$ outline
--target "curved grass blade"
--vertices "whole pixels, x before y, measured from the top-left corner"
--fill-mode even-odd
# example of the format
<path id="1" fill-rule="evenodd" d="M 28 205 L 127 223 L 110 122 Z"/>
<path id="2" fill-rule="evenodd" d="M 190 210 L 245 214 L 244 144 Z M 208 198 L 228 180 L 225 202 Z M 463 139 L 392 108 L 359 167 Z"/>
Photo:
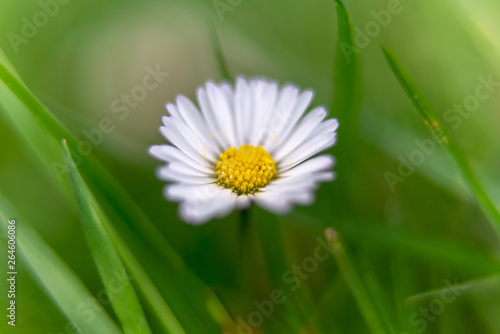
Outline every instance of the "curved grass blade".
<path id="1" fill-rule="evenodd" d="M 353 38 L 353 29 L 350 17 L 343 3 L 339 0 L 335 0 L 337 16 L 337 38 L 336 53 L 334 63 L 333 83 L 334 89 L 331 107 L 331 112 L 339 121 L 340 126 L 338 130 L 338 142 L 335 148 L 335 153 L 338 163 L 335 168 L 339 176 L 335 188 L 326 187 L 327 191 L 332 192 L 331 196 L 338 199 L 334 202 L 337 207 L 337 211 L 342 215 L 350 205 L 348 197 L 340 196 L 336 194 L 348 193 L 351 186 L 353 165 L 355 162 L 352 157 L 351 148 L 357 145 L 356 140 L 358 140 L 358 113 L 360 90 L 358 49 L 355 46 Z"/>
<path id="2" fill-rule="evenodd" d="M 208 23 L 208 28 L 210 40 L 215 58 L 219 71 L 220 75 L 221 75 L 223 80 L 231 80 L 231 78 L 227 66 L 220 44 L 216 29 L 214 23 Z"/>
<path id="3" fill-rule="evenodd" d="M 345 250 L 344 245 L 341 241 L 338 232 L 329 227 L 325 232 L 326 237 L 334 256 L 337 261 L 340 270 L 346 282 L 349 286 L 365 320 L 372 333 L 377 334 L 387 333 L 388 331 L 384 328 L 383 321 L 374 304 L 362 280 Z"/>
<path id="4" fill-rule="evenodd" d="M 429 236 L 417 235 L 408 231 L 399 231 L 395 233 L 387 228 L 383 228 L 377 227 L 375 222 L 365 223 L 355 222 L 357 223 L 339 223 L 336 227 L 347 240 L 355 242 L 368 243 L 380 248 L 386 249 L 392 252 L 396 252 L 406 258 L 417 259 L 438 265 L 439 266 L 446 265 L 451 268 L 473 275 L 486 275 L 491 274 L 500 270 L 500 261 L 491 255 L 483 253 L 472 247 L 461 243 L 442 239 L 430 238 Z"/>
<path id="5" fill-rule="evenodd" d="M 38 119 L 54 136 L 62 138 L 70 138 L 67 140 L 73 140 L 73 137 L 65 127 L 38 101 L 17 77 L 10 71 L 7 68 L 4 64 L 0 62 L 0 78 L 11 91 Z"/>
<path id="6" fill-rule="evenodd" d="M 212 292 L 188 269 L 183 261 L 170 244 L 142 210 L 108 170 L 104 168 L 94 156 L 90 155 L 81 160 L 79 167 L 90 188 L 94 190 L 97 198 L 114 218 L 119 230 L 126 236 L 126 241 L 140 247 L 144 254 L 150 254 L 149 259 L 157 264 L 147 268 L 150 275 L 163 296 L 173 308 L 178 317 L 184 316 L 183 325 L 193 326 L 192 330 L 201 333 L 206 333 L 216 331 L 220 328 L 208 309 L 205 297 L 212 300 L 214 304 L 221 305 Z M 72 152 L 76 152 L 77 140 L 50 112 L 29 90 L 25 85 L 4 66 L 0 63 L 0 78 L 8 88 L 40 123 L 40 129 L 36 125 L 32 124 L 37 130 L 45 130 L 50 137 L 58 144 L 62 138 L 67 138 L 68 144 Z M 25 136 L 36 153 L 45 152 L 39 156 L 50 166 L 55 160 L 48 155 L 52 150 L 47 147 L 47 141 L 41 141 L 37 132 L 26 129 L 26 124 L 17 111 L 7 107 L 6 112 Z M 166 267 L 170 268 L 169 272 L 164 271 Z"/>
<path id="7" fill-rule="evenodd" d="M 396 324 L 394 314 L 386 297 L 386 295 L 382 289 L 382 288 L 374 273 L 370 271 L 364 275 L 364 280 L 368 289 L 371 293 L 375 306 L 379 312 L 382 321 L 390 334 L 396 334 L 396 330 L 393 328 L 393 324 Z"/>
<path id="8" fill-rule="evenodd" d="M 465 158 L 461 155 L 445 130 L 440 124 L 435 112 L 414 82 L 400 64 L 392 52 L 382 46 L 381 47 L 384 55 L 393 73 L 423 119 L 425 124 L 433 136 L 437 139 L 452 158 L 460 171 L 465 182 L 481 208 L 493 228 L 500 237 L 500 213 L 484 190 Z"/>
<path id="9" fill-rule="evenodd" d="M 65 139 L 62 146 L 68 163 L 70 182 L 77 204 L 82 224 L 83 230 L 96 265 L 108 294 L 112 294 L 110 298 L 113 307 L 125 333 L 136 334 L 151 333 L 141 306 L 139 301 L 131 284 L 130 280 L 111 240 L 93 207 L 91 198 L 73 160 Z"/>
<path id="10" fill-rule="evenodd" d="M 185 332 L 179 322 L 151 279 L 143 268 L 140 262 L 121 237 L 98 204 L 94 202 L 94 206 L 100 219 L 104 227 L 109 234 L 111 240 L 115 246 L 117 251 L 128 270 L 133 275 L 134 281 L 139 291 L 151 307 L 152 311 L 156 314 L 158 321 L 163 328 L 165 332 L 169 333 L 184 334 Z M 89 198 L 93 195 L 89 193 Z"/>
<path id="11" fill-rule="evenodd" d="M 331 111 L 338 113 L 339 122 L 346 133 L 352 133 L 356 131 L 357 119 L 357 104 L 359 100 L 359 60 L 357 54 L 359 52 L 355 45 L 353 37 L 353 29 L 350 17 L 343 3 L 339 0 L 335 0 L 337 15 L 337 22 L 338 36 L 334 66 L 333 81 L 335 87 Z"/>
<path id="12" fill-rule="evenodd" d="M 17 222 L 17 237 L 18 251 L 23 257 L 30 275 L 46 293 L 65 316 L 80 333 L 120 334 L 121 331 L 79 278 L 73 271 L 27 222 L 11 206 L 0 194 L 0 225 L 6 229 L 6 222 L 14 216 Z M 92 310 L 93 317 L 89 318 L 89 309 Z"/>

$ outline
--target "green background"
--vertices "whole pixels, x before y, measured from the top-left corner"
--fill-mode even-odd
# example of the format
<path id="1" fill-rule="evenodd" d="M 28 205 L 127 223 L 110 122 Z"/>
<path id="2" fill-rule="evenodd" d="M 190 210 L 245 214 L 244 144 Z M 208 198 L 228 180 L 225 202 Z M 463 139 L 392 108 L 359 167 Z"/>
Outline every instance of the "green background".
<path id="1" fill-rule="evenodd" d="M 3 0 L 0 12 L 0 42 L 2 63 L 18 74 L 26 86 L 78 139 L 85 139 L 81 131 L 96 129 L 103 118 L 111 118 L 115 127 L 90 154 L 104 165 L 149 218 L 158 231 L 172 246 L 168 251 L 183 263 L 172 269 L 143 232 L 139 221 L 126 233 L 111 214 L 110 220 L 152 279 L 188 334 L 196 331 L 196 325 L 185 325 L 196 317 L 208 333 L 236 332 L 238 316 L 246 319 L 256 308 L 252 301 L 268 300 L 273 289 L 287 291 L 287 298 L 253 333 L 369 333 L 365 313 L 334 257 L 319 263 L 295 293 L 280 277 L 293 265 L 300 266 L 314 251 L 328 226 L 340 231 L 350 262 L 366 290 L 386 333 L 500 333 L 499 239 L 460 177 L 458 169 L 439 144 L 412 173 L 392 189 L 386 180 L 387 172 L 398 174 L 401 158 L 407 160 L 420 149 L 416 142 L 433 139 L 388 66 L 378 44 L 389 47 L 414 79 L 494 203 L 500 204 L 498 172 L 500 165 L 500 93 L 497 88 L 469 116 L 450 122 L 445 115 L 449 109 L 475 95 L 481 77 L 500 81 L 500 3 L 493 0 L 400 0 L 399 14 L 393 14 L 384 26 L 377 24 L 374 14 L 387 9 L 393 1 L 345 1 L 357 39 L 371 25 L 380 29 L 368 35 L 358 53 L 359 73 L 334 84 L 334 64 L 338 31 L 336 7 L 333 0 L 298 1 L 264 0 L 221 1 L 232 9 L 219 14 L 212 1 L 73 1 L 58 5 L 58 11 L 25 43 L 13 46 L 12 33 L 22 36 L 23 17 L 30 21 L 43 7 L 37 2 Z M 340 118 L 339 144 L 329 151 L 337 157 L 337 180 L 321 186 L 313 206 L 295 208 L 293 212 L 280 218 L 253 207 L 246 236 L 242 242 L 239 211 L 201 226 L 189 226 L 177 217 L 177 204 L 166 201 L 161 194 L 164 184 L 154 176 L 159 163 L 146 153 L 149 146 L 166 142 L 158 132 L 166 102 L 173 102 L 179 93 L 194 99 L 196 88 L 209 79 L 222 80 L 208 31 L 213 21 L 230 75 L 261 76 L 315 90 L 313 105 L 327 105 L 330 117 Z M 16 218 L 19 234 L 28 222 L 71 268 L 95 297 L 104 287 L 81 226 L 76 205 L 65 173 L 61 181 L 50 166 L 51 161 L 65 162 L 61 144 L 48 131 L 43 120 L 37 119 L 0 83 L 0 193 L 15 209 L 1 208 L 5 218 Z M 46 293 L 46 287 L 18 251 L 17 322 L 15 330 L 6 325 L 7 286 L 4 279 L 0 280 L 1 333 L 70 333 L 67 319 Z M 148 66 L 170 73 L 123 121 L 110 108 L 113 101 L 142 83 Z M 439 300 L 446 281 L 462 283 L 467 289 L 424 327 L 410 322 L 413 314 Z M 332 96 L 349 97 L 349 80 L 358 79 L 357 93 L 339 109 Z M 154 334 L 164 332 L 149 305 L 143 308 Z M 191 278 L 176 297 L 168 293 L 185 275 Z M 100 201 L 99 188 L 109 187 L 103 178 L 92 190 L 107 213 L 110 205 Z M 193 309 L 179 307 L 176 300 L 197 301 L 200 305 Z M 1 225 L 1 254 L 7 254 L 5 225 Z M 117 324 L 118 320 L 110 304 L 103 306 Z M 81 167 L 86 181 L 92 179 L 83 162 Z M 210 305 L 217 298 L 217 311 Z"/>

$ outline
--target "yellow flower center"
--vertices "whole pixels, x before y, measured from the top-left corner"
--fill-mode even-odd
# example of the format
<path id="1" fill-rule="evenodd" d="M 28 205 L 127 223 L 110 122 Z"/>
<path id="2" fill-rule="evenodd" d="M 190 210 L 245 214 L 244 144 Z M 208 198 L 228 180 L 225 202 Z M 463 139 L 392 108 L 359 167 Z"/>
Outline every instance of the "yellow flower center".
<path id="1" fill-rule="evenodd" d="M 222 153 L 219 160 L 216 165 L 217 184 L 226 188 L 231 189 L 238 194 L 251 194 L 256 192 L 261 188 L 267 185 L 270 181 L 274 179 L 277 174 L 276 166 L 271 156 L 262 146 L 242 145 L 238 149 L 231 147 Z"/>

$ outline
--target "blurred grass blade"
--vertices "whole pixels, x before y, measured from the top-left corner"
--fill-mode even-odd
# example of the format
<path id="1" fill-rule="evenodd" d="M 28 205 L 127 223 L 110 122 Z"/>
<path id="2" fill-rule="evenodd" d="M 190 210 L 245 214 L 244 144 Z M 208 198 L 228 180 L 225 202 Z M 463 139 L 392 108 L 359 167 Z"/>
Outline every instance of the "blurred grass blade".
<path id="1" fill-rule="evenodd" d="M 69 149 L 65 140 L 63 142 L 63 149 L 68 162 L 70 182 L 77 204 L 82 224 L 83 230 L 93 257 L 105 287 L 108 293 L 113 307 L 125 333 L 132 334 L 151 333 L 141 306 L 121 261 L 112 243 L 110 238 L 95 211 L 92 205 L 91 200 L 83 181 L 71 156 Z M 118 287 L 115 285 L 118 280 Z"/>
<path id="2" fill-rule="evenodd" d="M 340 270 L 346 282 L 349 286 L 365 320 L 372 333 L 377 334 L 387 333 L 383 326 L 383 322 L 372 300 L 352 262 L 345 250 L 343 245 L 337 232 L 331 228 L 328 228 L 325 232 L 326 237 L 334 256 L 337 261 Z"/>
<path id="3" fill-rule="evenodd" d="M 397 328 L 413 334 L 417 334 L 416 329 L 407 321 L 411 316 L 412 311 L 405 303 L 407 297 L 414 293 L 418 276 L 416 273 L 418 269 L 414 261 L 410 261 L 405 257 L 398 253 L 390 265 L 390 269 L 391 275 L 389 279 L 391 280 L 393 289 L 392 294 L 392 304 L 396 314 L 397 322 L 394 323 Z"/>
<path id="4" fill-rule="evenodd" d="M 219 73 L 223 80 L 231 81 L 231 79 L 225 59 L 223 53 L 221 49 L 220 43 L 216 29 L 214 23 L 210 21 L 208 28 L 209 36 L 214 56 L 218 67 Z"/>
<path id="5" fill-rule="evenodd" d="M 434 111 L 414 82 L 400 64 L 392 52 L 382 46 L 382 50 L 387 61 L 392 71 L 408 96 L 423 119 L 425 124 L 434 137 L 439 141 L 452 158 L 460 171 L 465 182 L 488 219 L 493 228 L 500 237 L 500 214 L 499 212 L 477 179 L 466 160 L 458 151 L 455 145 L 451 140 L 446 131 L 440 124 Z"/>
<path id="6" fill-rule="evenodd" d="M 104 227 L 108 233 L 114 245 L 124 264 L 132 275 L 135 283 L 139 291 L 150 305 L 153 312 L 156 314 L 158 322 L 163 326 L 164 331 L 169 333 L 184 334 L 185 332 L 179 322 L 151 279 L 143 268 L 140 262 L 116 230 L 98 204 L 94 202 L 94 206 L 100 219 Z M 93 196 L 89 192 L 89 197 Z"/>
<path id="7" fill-rule="evenodd" d="M 381 319 L 384 323 L 390 334 L 396 334 L 396 330 L 394 328 L 396 321 L 393 312 L 381 286 L 374 273 L 370 271 L 364 275 L 364 281 L 373 299 L 375 307 L 379 310 L 379 314 L 381 315 Z"/>
<path id="8" fill-rule="evenodd" d="M 274 287 L 278 288 L 284 292 L 287 300 L 293 301 L 282 304 L 283 312 L 287 324 L 291 327 L 294 333 L 300 331 L 306 321 L 312 317 L 312 307 L 311 303 L 307 301 L 302 292 L 302 287 L 291 293 L 290 285 L 285 284 L 284 277 L 290 270 L 284 251 L 284 246 L 278 222 L 278 218 L 274 215 L 262 209 L 256 207 L 254 211 L 256 218 L 252 221 L 256 226 L 259 241 L 264 254 L 267 270 Z"/>
<path id="9" fill-rule="evenodd" d="M 340 222 L 336 227 L 344 237 L 353 242 L 367 243 L 377 247 L 385 249 L 403 255 L 407 258 L 416 259 L 440 266 L 445 265 L 461 272 L 465 272 L 470 275 L 487 275 L 500 270 L 500 264 L 498 260 L 490 254 L 478 251 L 477 249 L 466 244 L 448 240 L 438 239 L 423 235 L 419 235 L 409 231 L 399 231 L 395 233 L 388 228 L 383 228 L 377 227 L 377 222 L 364 222 L 360 224 L 359 222 L 344 223 Z"/>
<path id="10" fill-rule="evenodd" d="M 104 227 L 125 265 L 132 274 L 138 288 L 151 307 L 152 311 L 156 314 L 158 322 L 162 325 L 165 332 L 180 334 L 186 333 L 178 321 L 154 284 L 133 253 L 126 244 L 112 225 L 98 204 L 96 204 L 92 194 L 88 193 L 88 197 L 91 198 L 95 209 Z"/>
<path id="11" fill-rule="evenodd" d="M 34 96 L 21 82 L 4 64 L 0 62 L 0 78 L 5 84 L 14 94 L 17 98 L 25 104 L 28 109 L 32 111 L 33 115 L 54 135 L 60 138 L 73 138 L 68 131 Z"/>
<path id="12" fill-rule="evenodd" d="M 107 313 L 87 289 L 80 279 L 72 270 L 27 222 L 11 206 L 0 194 L 0 218 L 2 230 L 7 230 L 7 221 L 15 217 L 16 222 L 18 251 L 21 255 L 30 275 L 47 294 L 70 322 L 82 333 L 120 334 L 120 330 Z M 90 322 L 89 314 L 94 315 Z M 94 311 L 99 308 L 99 312 Z"/>
<path id="13" fill-rule="evenodd" d="M 204 333 L 218 330 L 219 326 L 208 311 L 206 298 L 215 298 L 214 294 L 193 274 L 170 244 L 143 211 L 117 181 L 111 173 L 101 165 L 94 155 L 90 155 L 80 160 L 79 167 L 89 186 L 93 190 L 97 198 L 110 215 L 114 218 L 120 232 L 124 234 L 127 242 L 142 250 L 137 256 L 155 264 L 147 267 L 148 271 L 162 295 L 169 302 L 178 318 L 183 318 L 182 324 L 186 326 L 193 326 L 192 330 Z M 27 138 L 33 149 L 45 162 L 49 166 L 57 161 L 52 154 L 54 150 L 53 144 L 59 145 L 61 139 L 66 138 L 71 152 L 76 152 L 77 142 L 75 138 L 28 89 L 25 85 L 4 66 L 0 65 L 0 78 L 11 92 L 27 109 L 29 113 L 20 113 L 18 103 L 13 104 L 15 108 L 8 107 L 4 110 L 18 128 L 23 137 Z M 45 133 L 54 140 L 48 143 Z M 30 116 L 34 116 L 39 123 L 33 122 Z"/>
<path id="14" fill-rule="evenodd" d="M 334 148 L 336 159 L 339 162 L 335 168 L 339 176 L 335 188 L 327 187 L 327 191 L 330 192 L 330 196 L 337 199 L 334 203 L 337 213 L 343 216 L 351 205 L 348 198 L 339 194 L 348 193 L 352 183 L 352 169 L 356 162 L 352 155 L 352 148 L 357 145 L 356 140 L 358 140 L 358 110 L 360 98 L 359 63 L 357 52 L 353 38 L 353 30 L 351 21 L 348 13 L 343 3 L 339 0 L 335 0 L 335 4 L 337 16 L 337 40 L 336 51 L 333 69 L 333 85 L 334 89 L 330 113 L 338 119 L 340 126 L 338 130 L 338 142 Z"/>
<path id="15" fill-rule="evenodd" d="M 338 118 L 343 130 L 338 130 L 347 133 L 351 133 L 357 130 L 357 110 L 359 98 L 358 99 L 359 91 L 359 62 L 357 54 L 357 50 L 353 38 L 353 30 L 351 21 L 348 13 L 343 3 L 339 0 L 335 0 L 337 15 L 337 25 L 338 35 L 333 77 L 334 91 L 332 106 L 331 111 L 335 113 Z"/>
<path id="16" fill-rule="evenodd" d="M 444 290 L 448 290 L 453 288 L 462 293 L 463 292 L 467 291 L 467 293 L 474 294 L 475 292 L 482 291 L 488 294 L 492 291 L 500 288 L 500 275 L 497 273 L 484 277 L 480 277 L 460 282 L 458 282 L 458 278 L 451 279 L 444 279 L 442 286 L 428 291 L 424 291 L 409 297 L 406 300 L 408 304 L 419 303 L 437 298 L 439 298 Z"/>

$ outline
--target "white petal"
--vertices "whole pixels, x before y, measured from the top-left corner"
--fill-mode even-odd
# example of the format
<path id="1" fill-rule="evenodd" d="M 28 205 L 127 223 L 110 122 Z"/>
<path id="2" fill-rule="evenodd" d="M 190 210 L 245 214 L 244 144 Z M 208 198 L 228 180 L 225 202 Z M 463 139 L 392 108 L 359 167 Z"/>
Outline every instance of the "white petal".
<path id="1" fill-rule="evenodd" d="M 171 103 L 167 103 L 166 106 L 166 108 L 170 115 L 177 118 L 182 119 L 182 118 L 178 109 L 177 106 Z"/>
<path id="2" fill-rule="evenodd" d="M 307 140 L 291 153 L 284 158 L 279 162 L 278 167 L 279 172 L 283 172 L 299 164 L 303 161 L 316 154 L 334 145 L 336 140 L 336 132 L 326 132 L 322 133 L 315 134 L 315 137 L 311 138 Z"/>
<path id="3" fill-rule="evenodd" d="M 254 146 L 261 145 L 267 134 L 267 128 L 269 121 L 275 113 L 275 106 L 278 95 L 278 87 L 277 83 L 269 83 L 263 80 L 258 83 L 254 93 L 254 101 L 253 115 L 254 121 L 252 125 L 251 135 L 249 139 L 249 143 Z"/>
<path id="4" fill-rule="evenodd" d="M 308 160 L 295 167 L 290 169 L 283 173 L 280 173 L 280 178 L 285 178 L 302 175 L 310 175 L 320 171 L 330 170 L 335 164 L 335 160 L 333 156 L 329 155 L 323 155 Z"/>
<path id="5" fill-rule="evenodd" d="M 248 82 L 249 92 L 251 104 L 250 108 L 243 118 L 244 119 L 245 135 L 245 145 L 251 142 L 253 137 L 255 136 L 253 132 L 254 132 L 254 124 L 256 121 L 256 105 L 257 101 L 256 100 L 257 92 L 261 86 L 261 79 L 255 79 Z"/>
<path id="6" fill-rule="evenodd" d="M 226 99 L 231 108 L 231 112 L 233 115 L 234 118 L 234 108 L 233 110 L 235 99 L 235 93 L 233 89 L 232 85 L 231 85 L 227 83 L 222 83 L 221 85 L 220 83 L 220 88 Z"/>
<path id="7" fill-rule="evenodd" d="M 219 144 L 220 147 L 225 148 L 229 147 L 229 143 L 223 134 L 223 129 L 219 129 L 218 122 L 216 117 L 216 113 L 213 109 L 208 97 L 206 90 L 201 86 L 197 91 L 197 98 L 200 105 L 201 110 L 207 122 L 210 131 L 209 138 L 216 140 Z"/>
<path id="8" fill-rule="evenodd" d="M 168 162 L 171 161 L 176 160 L 180 160 L 175 156 L 178 155 L 184 155 L 184 158 L 186 158 L 194 163 L 194 162 L 195 161 L 188 157 L 181 151 L 177 148 L 174 147 L 170 145 L 154 145 L 149 148 L 148 153 L 149 151 L 150 155 L 157 159 Z M 170 148 L 174 148 L 175 152 L 170 153 Z"/>
<path id="9" fill-rule="evenodd" d="M 173 182 L 193 184 L 208 184 L 216 182 L 213 178 L 203 173 L 195 171 L 185 168 L 186 165 L 180 162 L 176 162 L 166 166 L 164 166 L 158 169 L 157 176 L 161 180 Z M 180 167 L 175 165 L 184 165 L 184 167 Z"/>
<path id="10" fill-rule="evenodd" d="M 310 189 L 315 189 L 320 183 L 332 181 L 334 178 L 334 173 L 331 171 L 327 171 L 323 172 L 319 172 L 314 174 L 307 174 L 278 179 L 274 181 L 266 187 L 266 191 L 275 191 L 286 192 L 284 191 L 297 192 L 306 191 Z"/>
<path id="11" fill-rule="evenodd" d="M 247 195 L 240 195 L 236 197 L 236 207 L 239 209 L 244 209 L 248 208 L 251 204 L 251 200 L 249 196 Z"/>
<path id="12" fill-rule="evenodd" d="M 317 132 L 315 133 L 330 132 L 335 132 L 339 126 L 338 121 L 337 119 L 328 119 L 320 124 L 317 129 Z M 314 133 L 310 135 L 313 136 L 316 134 Z"/>
<path id="13" fill-rule="evenodd" d="M 165 134 L 168 134 L 169 132 L 173 132 L 177 133 L 177 135 L 182 137 L 187 145 L 191 147 L 197 154 L 206 160 L 208 159 L 212 162 L 216 162 L 218 159 L 218 157 L 202 143 L 197 135 L 186 125 L 180 119 L 173 117 L 168 117 L 164 116 L 162 119 L 164 123 L 166 130 Z M 189 155 L 189 152 L 185 152 Z"/>
<path id="14" fill-rule="evenodd" d="M 288 185 L 275 185 L 272 187 L 269 186 L 261 193 L 256 194 L 256 203 L 265 208 L 273 212 L 280 214 L 289 212 L 292 208 L 294 204 L 309 205 L 313 203 L 315 198 L 314 192 L 318 185 L 317 183 L 304 178 L 304 183 L 292 183 Z M 315 180 L 319 182 L 322 177 L 320 177 Z"/>
<path id="15" fill-rule="evenodd" d="M 163 126 L 160 129 L 161 133 L 174 145 L 177 147 L 193 160 L 197 163 L 204 166 L 208 168 L 211 166 L 209 161 L 203 157 L 188 143 L 184 137 L 179 134 L 175 128 Z"/>
<path id="16" fill-rule="evenodd" d="M 227 143 L 231 146 L 237 146 L 237 142 L 235 134 L 235 124 L 232 109 L 229 101 L 228 101 L 221 88 L 217 86 L 212 82 L 208 82 L 206 86 L 208 97 L 212 107 L 212 110 L 216 111 L 215 114 L 218 123 L 218 127 L 222 132 L 222 136 L 226 137 Z"/>
<path id="17" fill-rule="evenodd" d="M 253 110 L 253 101 L 251 97 L 250 89 L 247 82 L 244 78 L 240 77 L 236 81 L 235 102 L 235 124 L 236 134 L 238 142 L 238 146 L 248 143 L 250 135 L 249 127 L 246 121 L 247 116 L 250 115 L 250 111 Z"/>
<path id="18" fill-rule="evenodd" d="M 177 97 L 177 103 L 178 109 L 186 125 L 192 129 L 199 137 L 202 142 L 216 154 L 220 154 L 221 152 L 220 147 L 218 147 L 218 143 L 212 138 L 210 137 L 210 133 L 206 122 L 203 118 L 200 112 L 196 106 L 188 99 L 181 95 Z"/>
<path id="19" fill-rule="evenodd" d="M 285 192 L 277 191 L 277 194 L 282 197 L 286 199 L 286 200 L 290 205 L 294 204 L 307 205 L 313 204 L 315 197 L 313 191 L 315 190 L 303 191 L 304 190 L 296 192 L 286 191 Z"/>
<path id="20" fill-rule="evenodd" d="M 170 145 L 154 145 L 149 150 L 150 154 L 158 159 L 168 162 L 179 161 L 185 163 L 191 167 L 203 172 L 209 174 L 213 173 L 213 170 L 204 166 L 191 158 L 178 148 Z"/>
<path id="21" fill-rule="evenodd" d="M 213 218 L 222 217 L 228 214 L 233 210 L 234 210 L 237 204 L 237 195 L 229 190 L 216 187 L 220 190 L 215 193 L 214 197 L 209 198 L 196 202 L 183 202 L 179 207 L 179 213 L 182 219 L 189 223 L 196 224 L 202 224 Z"/>
<path id="22" fill-rule="evenodd" d="M 326 116 L 327 112 L 324 108 L 320 107 L 313 110 L 307 114 L 299 124 L 295 127 L 286 140 L 276 145 L 276 150 L 272 154 L 275 161 L 280 161 L 284 157 L 291 152 L 301 144 L 316 128 Z"/>
<path id="23" fill-rule="evenodd" d="M 180 161 L 172 161 L 168 165 L 160 167 L 157 172 L 158 178 L 167 181 L 189 183 L 203 184 L 214 183 L 215 181 L 212 175 L 214 173 L 208 173 L 200 171 Z"/>
<path id="24" fill-rule="evenodd" d="M 287 193 L 287 197 L 289 201 L 296 204 L 305 205 L 310 205 L 314 202 L 315 198 L 315 196 L 313 191 L 308 192 L 300 191 L 302 192 L 293 193 L 291 192 Z"/>
<path id="25" fill-rule="evenodd" d="M 278 164 L 278 168 L 280 172 L 285 171 L 314 155 L 333 146 L 336 142 L 337 136 L 335 132 L 338 127 L 338 121 L 335 119 L 329 119 L 319 124 L 311 134 L 293 151 L 281 160 Z"/>
<path id="26" fill-rule="evenodd" d="M 284 214 L 291 211 L 292 207 L 290 203 L 278 192 L 266 191 L 268 192 L 263 192 L 255 194 L 254 200 L 256 204 L 269 211 L 273 212 L 277 214 Z"/>
<path id="27" fill-rule="evenodd" d="M 161 173 L 164 174 L 171 171 L 180 174 L 191 176 L 207 177 L 211 175 L 198 170 L 182 162 L 178 161 L 174 161 L 160 168 Z"/>
<path id="28" fill-rule="evenodd" d="M 266 150 L 277 140 L 280 133 L 286 128 L 286 124 L 289 120 L 295 106 L 299 92 L 297 87 L 290 85 L 286 85 L 281 90 L 277 101 L 271 116 L 267 123 L 263 129 L 257 129 L 265 135 L 263 139 L 263 145 Z"/>
<path id="29" fill-rule="evenodd" d="M 167 185 L 164 189 L 164 194 L 167 199 L 172 201 L 179 202 L 185 202 L 200 206 L 214 198 L 216 198 L 219 193 L 223 189 L 213 184 L 206 185 L 190 184 L 183 184 L 179 183 L 177 184 L 173 184 Z"/>
<path id="30" fill-rule="evenodd" d="M 314 95 L 313 91 L 305 91 L 299 96 L 294 104 L 293 108 L 290 113 L 286 119 L 283 123 L 282 129 L 276 134 L 276 140 L 274 141 L 267 142 L 264 147 L 271 151 L 279 144 L 281 140 L 285 140 L 288 135 L 296 125 L 301 116 L 303 115 L 311 101 Z"/>

